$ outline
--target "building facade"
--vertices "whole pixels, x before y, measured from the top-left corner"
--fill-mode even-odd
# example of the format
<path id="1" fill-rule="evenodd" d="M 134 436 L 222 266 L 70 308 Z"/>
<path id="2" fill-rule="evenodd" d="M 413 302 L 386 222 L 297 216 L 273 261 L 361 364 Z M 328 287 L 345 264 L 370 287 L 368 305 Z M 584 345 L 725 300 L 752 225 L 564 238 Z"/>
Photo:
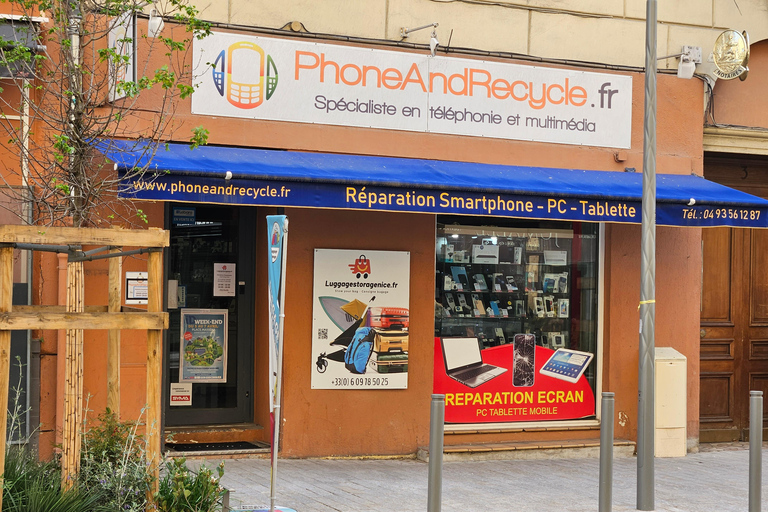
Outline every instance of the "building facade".
<path id="1" fill-rule="evenodd" d="M 207 148 L 159 150 L 156 161 L 162 173 L 128 184 L 152 226 L 170 229 L 171 246 L 166 255 L 166 307 L 171 319 L 164 352 L 164 432 L 180 442 L 269 441 L 268 216 L 282 211 L 290 220 L 286 266 L 282 454 L 287 457 L 409 455 L 428 443 L 430 394 L 446 394 L 446 445 L 458 451 L 469 445 L 589 446 L 599 438 L 601 391 L 616 392 L 616 438 L 633 441 L 637 433 L 638 312 L 640 277 L 639 180 L 643 158 L 644 2 L 587 2 L 570 11 L 550 2 L 524 3 L 359 2 L 307 3 L 234 2 L 200 5 L 203 18 L 214 21 L 214 35 L 195 44 L 186 61 L 197 73 L 197 91 L 175 116 L 181 134 L 203 124 L 210 133 Z M 729 190 L 710 187 L 701 177 L 754 194 L 754 188 L 733 183 L 737 156 L 720 161 L 714 153 L 732 153 L 719 125 L 703 127 L 711 111 L 721 124 L 761 127 L 759 112 L 736 105 L 760 74 L 761 42 L 753 43 L 750 78 L 742 83 L 716 81 L 708 54 L 723 29 L 748 30 L 754 42 L 765 37 L 766 13 L 755 3 L 738 8 L 724 1 L 659 6 L 658 55 L 678 54 L 683 44 L 703 47 L 703 58 L 692 81 L 676 77 L 678 58 L 660 60 L 658 77 L 657 164 L 660 197 L 670 205 L 657 213 L 656 346 L 673 348 L 687 359 L 685 382 L 670 391 L 688 405 L 676 435 L 689 450 L 697 448 L 701 430 L 739 430 L 739 396 L 760 379 L 741 386 L 740 370 L 747 360 L 754 376 L 764 371 L 759 357 L 740 356 L 741 338 L 718 332 L 709 344 L 707 321 L 724 330 L 734 310 L 723 309 L 723 272 L 708 273 L 706 263 L 729 247 L 752 248 L 740 236 L 759 240 L 759 230 L 723 227 L 706 213 L 707 199 Z M 121 415 L 136 418 L 144 402 L 145 343 L 139 334 L 122 338 Z M 85 383 L 94 411 L 106 405 L 105 345 L 99 334 L 87 334 Z M 41 382 L 41 446 L 53 443 L 59 418 L 55 404 L 63 376 Z M 42 375 L 56 375 L 57 346 L 54 333 L 43 342 Z M 479 362 L 497 367 L 496 374 L 470 383 L 456 371 Z M 226 328 L 204 332 L 190 327 L 196 314 L 225 321 Z M 355 367 L 351 348 L 367 335 L 371 346 L 363 365 Z M 207 363 L 203 337 L 215 338 L 222 350 Z M 191 396 L 189 405 L 175 405 L 170 389 L 175 385 Z M 137 163 L 104 147 L 120 171 Z M 58 281 L 54 262 L 40 262 L 47 283 Z M 55 302 L 57 290 L 37 280 L 43 299 Z M 760 277 L 752 274 L 726 283 L 738 289 Z M 703 210 L 685 218 L 684 207 L 695 198 Z M 141 260 L 125 260 L 125 272 L 142 269 Z M 107 301 L 94 290 L 85 299 L 93 305 Z M 709 403 L 712 389 L 732 401 Z M 88 271 L 98 280 L 105 267 L 93 264 Z M 719 358 L 733 362 L 729 370 L 714 366 Z M 763 206 L 755 202 L 751 221 Z"/>

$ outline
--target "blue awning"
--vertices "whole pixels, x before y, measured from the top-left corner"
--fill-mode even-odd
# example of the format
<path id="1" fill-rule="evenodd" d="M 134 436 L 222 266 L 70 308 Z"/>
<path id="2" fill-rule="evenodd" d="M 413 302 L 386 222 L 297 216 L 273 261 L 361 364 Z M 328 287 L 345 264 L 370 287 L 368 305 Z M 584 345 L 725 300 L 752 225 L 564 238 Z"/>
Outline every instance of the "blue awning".
<path id="1" fill-rule="evenodd" d="M 186 144 L 150 145 L 134 141 L 100 140 L 97 147 L 125 178 L 120 195 L 137 199 L 226 204 L 303 207 L 496 216 L 538 219 L 639 223 L 641 218 L 642 173 L 497 165 L 446 161 L 203 146 L 193 150 Z M 715 183 L 694 175 L 658 174 L 657 179 L 657 225 L 702 227 L 711 226 L 768 227 L 768 201 Z M 136 178 L 131 171 L 144 167 L 149 171 Z"/>

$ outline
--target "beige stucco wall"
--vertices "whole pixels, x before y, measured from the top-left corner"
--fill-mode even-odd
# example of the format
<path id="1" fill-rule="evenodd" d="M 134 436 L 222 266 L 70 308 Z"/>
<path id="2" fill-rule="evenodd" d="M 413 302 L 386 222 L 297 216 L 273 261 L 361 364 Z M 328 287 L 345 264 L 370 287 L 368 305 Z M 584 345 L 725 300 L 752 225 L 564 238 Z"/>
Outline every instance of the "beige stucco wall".
<path id="1" fill-rule="evenodd" d="M 203 18 L 218 23 L 279 29 L 296 20 L 310 33 L 400 41 L 400 29 L 438 22 L 437 36 L 442 45 L 476 50 L 508 52 L 550 59 L 561 59 L 640 67 L 644 65 L 645 18 L 646 0 L 498 0 L 484 5 L 482 1 L 392 0 L 282 0 L 201 0 L 196 3 Z M 768 38 L 768 6 L 764 0 L 677 0 L 658 2 L 658 56 L 679 53 L 682 45 L 701 46 L 705 62 L 699 68 L 700 73 L 709 73 L 712 67 L 707 61 L 715 40 L 724 29 L 747 30 L 753 42 Z M 426 29 L 408 36 L 407 42 L 427 44 L 431 30 Z M 677 69 L 677 59 L 670 59 L 659 62 L 659 68 Z"/>

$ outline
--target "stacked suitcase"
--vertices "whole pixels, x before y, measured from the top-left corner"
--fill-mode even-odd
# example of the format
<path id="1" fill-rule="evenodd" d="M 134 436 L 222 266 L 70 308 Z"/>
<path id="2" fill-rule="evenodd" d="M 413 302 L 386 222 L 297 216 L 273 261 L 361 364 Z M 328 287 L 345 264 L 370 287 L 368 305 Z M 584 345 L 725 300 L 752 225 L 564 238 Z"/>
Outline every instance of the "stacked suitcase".
<path id="1" fill-rule="evenodd" d="M 374 352 L 370 362 L 371 368 L 381 374 L 403 373 L 408 371 L 409 332 L 408 327 L 409 323 L 408 308 L 383 307 L 370 308 L 367 324 L 375 330 L 374 347 Z"/>

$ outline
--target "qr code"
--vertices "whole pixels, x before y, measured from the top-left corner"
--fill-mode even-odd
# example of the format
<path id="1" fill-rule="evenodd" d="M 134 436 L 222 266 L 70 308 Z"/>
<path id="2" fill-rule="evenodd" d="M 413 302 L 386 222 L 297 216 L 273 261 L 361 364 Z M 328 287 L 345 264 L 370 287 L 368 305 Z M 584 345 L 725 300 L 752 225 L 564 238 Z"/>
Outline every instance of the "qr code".
<path id="1" fill-rule="evenodd" d="M 326 328 L 322 328 L 318 329 L 318 339 L 323 340 L 329 339 L 328 338 L 328 329 Z"/>

